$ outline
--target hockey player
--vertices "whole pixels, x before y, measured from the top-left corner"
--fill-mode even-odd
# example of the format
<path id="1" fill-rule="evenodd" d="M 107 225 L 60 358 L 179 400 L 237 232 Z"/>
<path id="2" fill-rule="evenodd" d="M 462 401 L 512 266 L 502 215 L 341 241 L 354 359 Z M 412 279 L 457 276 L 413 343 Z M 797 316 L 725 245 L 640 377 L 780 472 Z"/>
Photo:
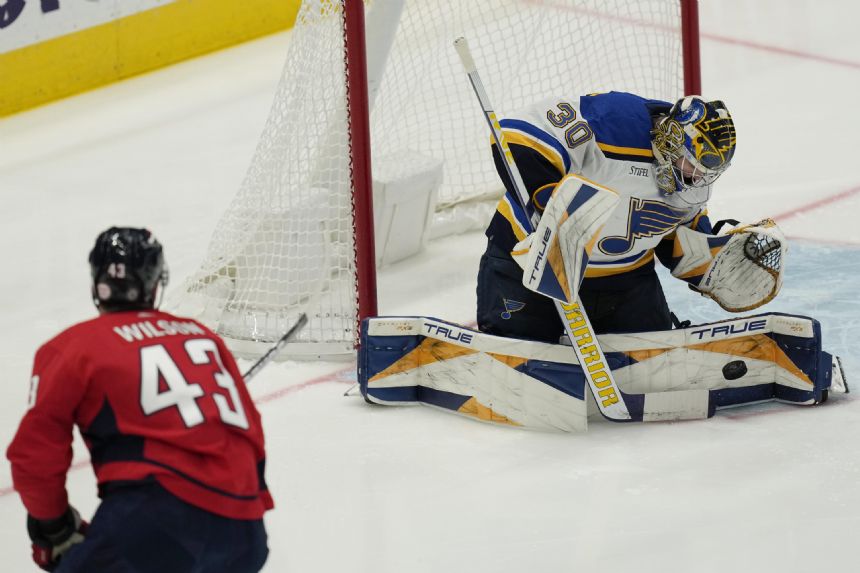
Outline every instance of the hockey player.
<path id="1" fill-rule="evenodd" d="M 477 289 L 477 321 L 480 330 L 497 335 L 557 342 L 564 331 L 553 301 L 524 285 L 523 260 L 541 246 L 526 230 L 528 218 L 549 212 L 553 202 L 563 221 L 586 199 L 573 188 L 585 181 L 596 183 L 613 200 L 576 213 L 593 227 L 587 236 L 583 227 L 577 237 L 584 247 L 577 259 L 564 261 L 568 268 L 585 270 L 572 287 L 585 307 L 596 333 L 653 331 L 672 328 L 672 318 L 654 267 L 655 254 L 672 270 L 678 263 L 678 250 L 673 248 L 677 229 L 682 226 L 707 235 L 713 232 L 705 210 L 713 182 L 728 168 L 735 151 L 735 128 L 725 104 L 690 95 L 672 104 L 627 93 L 613 92 L 576 97 L 543 100 L 500 123 L 532 202 L 523 212 L 495 144 L 493 150 L 496 166 L 507 189 L 486 232 L 489 244 L 480 262 Z M 706 266 L 680 276 L 697 287 Z"/>
<path id="2" fill-rule="evenodd" d="M 157 292 L 168 282 L 161 245 L 147 229 L 113 227 L 99 235 L 90 254 L 93 300 L 101 316 L 68 328 L 40 348 L 36 354 L 30 388 L 29 407 L 6 454 L 11 462 L 14 485 L 28 511 L 27 524 L 35 561 L 43 570 L 69 572 L 153 572 L 182 571 L 243 573 L 259 571 L 268 557 L 267 537 L 261 516 L 274 506 L 264 480 L 265 451 L 260 419 L 233 358 L 220 338 L 196 321 L 156 310 Z M 72 459 L 72 427 L 77 426 L 89 449 L 102 501 L 89 526 L 70 504 L 64 482 Z"/>

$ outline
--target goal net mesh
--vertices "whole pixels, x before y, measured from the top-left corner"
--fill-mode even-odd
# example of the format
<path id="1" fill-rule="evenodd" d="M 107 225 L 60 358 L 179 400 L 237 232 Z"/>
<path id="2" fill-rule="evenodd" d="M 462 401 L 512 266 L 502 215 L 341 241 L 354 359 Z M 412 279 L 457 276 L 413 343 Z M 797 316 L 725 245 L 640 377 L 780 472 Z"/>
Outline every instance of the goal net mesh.
<path id="1" fill-rule="evenodd" d="M 502 188 L 489 153 L 489 133 L 452 44 L 459 35 L 469 40 L 480 74 L 499 116 L 554 93 L 569 96 L 615 89 L 672 101 L 684 94 L 679 1 L 675 0 L 367 0 L 365 6 L 373 171 L 393 176 L 413 168 L 406 159 L 417 154 L 443 161 L 443 179 L 430 234 L 436 237 L 486 226 Z M 274 104 L 241 188 L 215 228 L 205 261 L 185 283 L 176 306 L 207 323 L 228 339 L 251 342 L 247 347 L 276 340 L 303 311 L 310 319 L 292 352 L 320 355 L 351 352 L 356 338 L 356 288 L 342 10 L 339 0 L 305 0 L 300 8 Z"/>

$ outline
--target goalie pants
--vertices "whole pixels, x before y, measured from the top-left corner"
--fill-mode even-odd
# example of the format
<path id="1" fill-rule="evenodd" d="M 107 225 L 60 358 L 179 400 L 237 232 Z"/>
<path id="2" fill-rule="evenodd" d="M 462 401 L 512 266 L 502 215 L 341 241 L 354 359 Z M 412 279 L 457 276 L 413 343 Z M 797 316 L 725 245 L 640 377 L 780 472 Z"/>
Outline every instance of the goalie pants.
<path id="1" fill-rule="evenodd" d="M 564 334 L 564 329 L 553 301 L 522 286 L 522 269 L 505 251 L 490 242 L 480 262 L 477 285 L 477 320 L 479 330 L 495 335 L 557 343 Z M 584 281 L 580 294 L 580 299 L 597 334 L 668 330 L 672 328 L 672 319 L 660 282 L 653 267 L 634 277 L 627 277 L 617 285 L 607 284 L 607 279 Z"/>
<path id="2" fill-rule="evenodd" d="M 149 485 L 120 488 L 105 496 L 90 525 L 84 542 L 71 548 L 61 559 L 55 573 L 157 573 L 178 572 L 215 573 L 256 573 L 262 568 L 268 555 L 267 536 L 262 520 L 240 520 L 221 517 L 183 502 L 153 482 Z"/>

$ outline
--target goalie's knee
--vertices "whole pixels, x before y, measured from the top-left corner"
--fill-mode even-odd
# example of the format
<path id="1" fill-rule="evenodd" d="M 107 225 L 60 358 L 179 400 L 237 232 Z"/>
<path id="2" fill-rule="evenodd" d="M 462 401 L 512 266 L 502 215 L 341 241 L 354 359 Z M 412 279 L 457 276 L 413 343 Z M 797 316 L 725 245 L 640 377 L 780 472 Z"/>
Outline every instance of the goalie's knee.
<path id="1" fill-rule="evenodd" d="M 522 270 L 510 257 L 500 249 L 491 244 L 481 259 L 479 269 L 477 285 L 477 320 L 479 330 L 494 335 L 535 340 L 556 343 L 563 332 L 563 328 L 553 301 L 522 286 Z"/>

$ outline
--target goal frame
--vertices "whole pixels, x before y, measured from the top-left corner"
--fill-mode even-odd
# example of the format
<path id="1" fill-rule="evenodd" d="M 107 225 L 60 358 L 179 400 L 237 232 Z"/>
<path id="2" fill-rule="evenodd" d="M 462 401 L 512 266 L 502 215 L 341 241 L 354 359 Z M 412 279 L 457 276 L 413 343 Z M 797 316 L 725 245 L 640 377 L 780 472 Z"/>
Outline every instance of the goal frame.
<path id="1" fill-rule="evenodd" d="M 348 119 L 350 145 L 352 197 L 354 224 L 353 228 L 356 266 L 357 320 L 356 333 L 363 319 L 378 316 L 373 210 L 370 125 L 364 4 L 364 0 L 343 0 L 344 50 L 345 71 L 349 112 Z M 701 94 L 701 79 L 698 10 L 698 0 L 677 0 L 680 4 L 684 95 Z"/>

